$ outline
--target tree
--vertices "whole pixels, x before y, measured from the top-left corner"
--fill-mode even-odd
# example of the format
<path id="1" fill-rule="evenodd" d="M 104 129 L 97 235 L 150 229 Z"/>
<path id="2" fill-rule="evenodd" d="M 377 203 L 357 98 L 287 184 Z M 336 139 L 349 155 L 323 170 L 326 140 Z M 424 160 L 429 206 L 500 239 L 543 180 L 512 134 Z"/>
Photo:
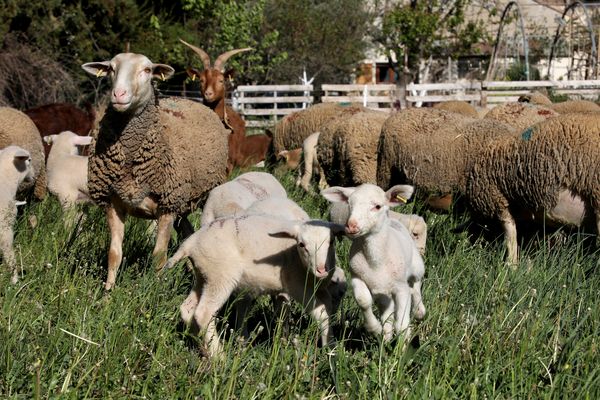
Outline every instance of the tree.
<path id="1" fill-rule="evenodd" d="M 455 58 L 461 55 L 472 54 L 473 46 L 483 41 L 490 42 L 482 21 L 466 20 L 465 15 L 465 9 L 474 2 L 470 0 L 432 0 L 424 1 L 412 0 L 408 3 L 401 2 L 383 11 L 381 27 L 375 37 L 377 42 L 383 45 L 391 65 L 400 78 L 400 85 L 405 86 L 411 81 L 418 81 L 418 67 L 420 60 L 426 59 L 431 56 L 443 58 L 450 57 Z"/>
<path id="2" fill-rule="evenodd" d="M 316 75 L 315 83 L 326 82 L 341 82 L 348 81 L 358 62 L 364 58 L 368 43 L 367 39 L 373 16 L 366 8 L 363 0 L 268 0 L 265 11 L 267 25 L 280 32 L 277 47 L 280 53 L 287 52 L 288 58 L 268 77 L 275 82 L 299 83 L 297 78 L 302 75 L 304 67 L 310 77 Z"/>

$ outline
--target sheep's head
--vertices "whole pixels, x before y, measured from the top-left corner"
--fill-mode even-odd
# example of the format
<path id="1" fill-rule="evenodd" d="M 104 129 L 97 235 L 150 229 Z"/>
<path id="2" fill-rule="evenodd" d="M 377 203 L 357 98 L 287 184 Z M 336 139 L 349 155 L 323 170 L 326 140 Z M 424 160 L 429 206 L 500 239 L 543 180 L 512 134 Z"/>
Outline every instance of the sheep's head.
<path id="1" fill-rule="evenodd" d="M 16 193 L 19 186 L 23 183 L 31 183 L 34 178 L 34 170 L 31 161 L 31 156 L 28 151 L 18 146 L 12 145 L 0 150 L 0 170 L 4 179 L 8 179 L 8 182 L 4 182 L 4 184 L 13 188 Z"/>
<path id="2" fill-rule="evenodd" d="M 174 69 L 168 65 L 152 63 L 146 56 L 140 54 L 128 53 L 122 53 L 117 55 L 112 59 L 108 61 L 94 62 L 83 64 L 82 67 L 85 71 L 97 77 L 109 76 L 112 82 L 111 101 L 112 106 L 116 111 L 123 112 L 130 112 L 134 113 L 141 110 L 146 103 L 152 98 L 153 92 L 153 88 L 151 82 L 152 78 L 166 79 L 171 77 L 174 73 Z"/>
<path id="3" fill-rule="evenodd" d="M 215 104 L 225 98 L 225 83 L 226 77 L 224 71 L 224 66 L 227 60 L 232 56 L 238 53 L 252 50 L 252 48 L 235 49 L 224 53 L 218 56 L 213 67 L 211 67 L 210 57 L 205 51 L 180 39 L 180 41 L 191 49 L 199 56 L 203 63 L 204 70 L 200 71 L 191 67 L 186 70 L 189 77 L 193 80 L 198 79 L 200 83 L 200 88 L 205 104 Z"/>
<path id="4" fill-rule="evenodd" d="M 414 191 L 414 187 L 407 185 L 395 185 L 386 192 L 377 186 L 372 184 L 364 184 L 357 187 L 333 187 L 323 190 L 321 193 L 326 199 L 332 202 L 346 202 L 349 206 L 349 217 L 346 223 L 345 232 L 351 238 L 355 238 L 363 236 L 371 232 L 379 231 L 383 225 L 384 221 L 388 219 L 388 211 L 391 206 L 396 206 L 407 201 L 412 195 Z"/>
<path id="5" fill-rule="evenodd" d="M 299 257 L 306 269 L 319 279 L 330 277 L 335 268 L 335 235 L 344 231 L 344 226 L 324 221 L 311 220 L 304 222 L 283 221 L 280 229 L 269 233 L 272 237 L 291 238 L 296 240 L 296 245 Z"/>

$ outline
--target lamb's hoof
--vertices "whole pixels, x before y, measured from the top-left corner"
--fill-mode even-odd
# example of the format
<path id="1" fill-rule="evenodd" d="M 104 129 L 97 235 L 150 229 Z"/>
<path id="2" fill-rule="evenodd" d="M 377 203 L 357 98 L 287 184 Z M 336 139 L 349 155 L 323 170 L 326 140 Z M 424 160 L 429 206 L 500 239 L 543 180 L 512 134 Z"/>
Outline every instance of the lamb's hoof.
<path id="1" fill-rule="evenodd" d="M 421 305 L 417 307 L 414 312 L 414 318 L 419 321 L 422 321 L 424 318 L 426 314 L 426 310 L 424 306 L 422 305 Z"/>
<path id="2" fill-rule="evenodd" d="M 13 284 L 13 285 L 17 283 L 18 283 L 19 279 L 19 275 L 16 271 L 15 274 L 14 272 L 11 278 L 11 284 Z"/>
<path id="3" fill-rule="evenodd" d="M 166 254 L 163 253 L 163 254 L 154 258 L 155 268 L 155 270 L 157 273 L 162 271 L 167 263 L 167 259 Z"/>
<path id="4" fill-rule="evenodd" d="M 38 223 L 38 221 L 36 215 L 33 214 L 28 217 L 28 222 L 31 229 L 35 229 Z"/>
<path id="5" fill-rule="evenodd" d="M 105 281 L 105 285 L 104 288 L 106 292 L 111 291 L 115 284 L 116 283 L 107 281 L 106 283 Z"/>

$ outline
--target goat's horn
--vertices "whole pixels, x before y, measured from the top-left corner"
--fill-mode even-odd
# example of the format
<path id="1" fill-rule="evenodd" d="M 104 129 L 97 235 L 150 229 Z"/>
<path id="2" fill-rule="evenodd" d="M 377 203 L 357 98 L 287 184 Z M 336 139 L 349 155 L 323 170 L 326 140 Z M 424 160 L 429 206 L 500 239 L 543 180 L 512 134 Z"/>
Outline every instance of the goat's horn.
<path id="1" fill-rule="evenodd" d="M 211 68 L 211 64 L 209 55 L 206 52 L 199 48 L 188 43 L 181 39 L 179 39 L 182 43 L 190 48 L 199 56 L 203 63 L 205 69 L 207 69 L 207 70 Z"/>
<path id="2" fill-rule="evenodd" d="M 215 62 L 214 67 L 214 68 L 218 70 L 222 70 L 227 60 L 232 56 L 238 53 L 253 50 L 253 48 L 244 48 L 242 49 L 236 49 L 228 51 L 218 56 L 218 57 Z"/>

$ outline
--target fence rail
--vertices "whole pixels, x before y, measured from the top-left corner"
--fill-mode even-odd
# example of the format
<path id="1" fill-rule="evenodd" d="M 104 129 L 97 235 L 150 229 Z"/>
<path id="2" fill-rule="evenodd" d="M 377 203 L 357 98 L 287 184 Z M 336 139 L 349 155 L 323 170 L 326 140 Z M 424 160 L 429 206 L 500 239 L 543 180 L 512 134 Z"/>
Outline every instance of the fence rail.
<path id="1" fill-rule="evenodd" d="M 321 102 L 334 102 L 344 104 L 358 103 L 372 109 L 387 111 L 396 108 L 399 103 L 401 93 L 396 85 L 382 84 L 362 85 L 322 84 L 320 93 L 315 91 L 313 85 L 268 85 L 240 86 L 234 91 L 228 101 L 244 118 L 248 127 L 264 127 L 271 126 L 288 114 L 307 108 L 319 98 Z M 571 81 L 473 81 L 446 83 L 411 84 L 406 87 L 405 99 L 410 106 L 419 107 L 427 103 L 441 102 L 453 100 L 469 101 L 473 105 L 490 108 L 503 103 L 517 101 L 519 96 L 541 89 L 551 90 L 554 94 L 580 98 L 597 99 L 600 95 L 600 80 L 573 80 Z M 201 101 L 200 92 L 188 90 L 184 91 L 168 88 L 160 92 L 166 95 L 178 95 Z"/>

